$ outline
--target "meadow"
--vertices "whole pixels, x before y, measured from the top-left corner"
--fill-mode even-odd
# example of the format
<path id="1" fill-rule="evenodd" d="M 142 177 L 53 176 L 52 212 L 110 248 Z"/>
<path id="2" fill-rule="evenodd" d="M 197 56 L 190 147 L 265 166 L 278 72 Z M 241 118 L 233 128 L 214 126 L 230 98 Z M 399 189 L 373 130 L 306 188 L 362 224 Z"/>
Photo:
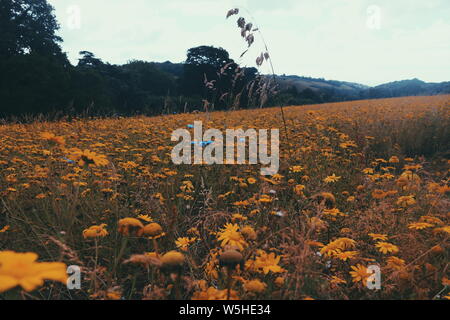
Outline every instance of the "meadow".
<path id="1" fill-rule="evenodd" d="M 449 237 L 450 203 L 450 95 L 428 97 L 412 97 L 284 107 L 284 120 L 279 108 L 145 117 L 98 119 L 71 119 L 66 121 L 0 125 L 0 299 L 274 299 L 450 299 Z M 204 128 L 280 129 L 280 171 L 274 176 L 261 176 L 258 165 L 173 165 L 170 155 L 175 143 L 170 140 L 173 130 L 187 127 L 197 120 L 203 121 Z M 81 270 L 81 289 L 67 289 L 67 266 L 79 266 Z M 367 287 L 368 266 L 380 267 L 381 289 L 373 290 Z"/>

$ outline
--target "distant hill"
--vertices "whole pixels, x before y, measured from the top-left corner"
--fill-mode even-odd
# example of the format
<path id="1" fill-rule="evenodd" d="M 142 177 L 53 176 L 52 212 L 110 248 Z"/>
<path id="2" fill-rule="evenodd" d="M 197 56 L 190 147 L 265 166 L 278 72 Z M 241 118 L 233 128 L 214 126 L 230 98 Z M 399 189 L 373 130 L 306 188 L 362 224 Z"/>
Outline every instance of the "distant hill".
<path id="1" fill-rule="evenodd" d="M 284 102 L 295 104 L 315 103 L 364 99 L 385 98 L 407 96 L 437 95 L 442 94 L 450 94 L 450 82 L 434 83 L 427 83 L 418 79 L 405 80 L 388 83 L 372 87 L 356 83 L 341 81 L 320 79 L 290 75 L 277 76 L 278 82 L 282 91 L 289 100 Z"/>
<path id="2" fill-rule="evenodd" d="M 183 63 L 172 63 L 169 61 L 168 61 L 161 63 L 157 62 L 153 62 L 153 63 L 158 69 L 171 75 L 178 78 L 182 76 L 183 75 L 184 65 Z"/>
<path id="3" fill-rule="evenodd" d="M 369 87 L 361 84 L 342 81 L 329 80 L 306 77 L 291 75 L 287 76 L 284 75 L 276 77 L 282 91 L 300 98 L 300 100 L 292 101 L 300 104 L 312 102 L 321 102 L 336 101 L 360 99 L 363 91 L 369 89 Z"/>
<path id="4" fill-rule="evenodd" d="M 369 98 L 380 98 L 391 97 L 408 96 L 427 95 L 450 94 L 450 82 L 434 83 L 427 83 L 418 79 L 413 79 L 409 80 L 398 81 L 380 85 L 375 87 L 369 88 L 365 94 L 367 94 Z"/>

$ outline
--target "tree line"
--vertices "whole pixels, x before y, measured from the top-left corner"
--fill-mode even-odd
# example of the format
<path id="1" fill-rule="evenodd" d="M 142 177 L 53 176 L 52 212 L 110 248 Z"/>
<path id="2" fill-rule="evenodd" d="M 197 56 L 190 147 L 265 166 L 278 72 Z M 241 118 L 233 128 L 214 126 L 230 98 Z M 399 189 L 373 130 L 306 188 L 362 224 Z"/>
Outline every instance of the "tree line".
<path id="1" fill-rule="evenodd" d="M 122 65 L 116 65 L 104 62 L 89 51 L 81 51 L 78 65 L 72 65 L 61 48 L 62 39 L 55 34 L 59 27 L 53 12 L 53 7 L 45 0 L 0 0 L 0 28 L 2 35 L 0 42 L 0 117 L 20 117 L 41 114 L 54 116 L 87 114 L 88 115 L 111 115 L 154 114 L 184 112 L 206 108 L 221 109 L 234 105 L 241 107 L 249 107 L 254 102 L 249 97 L 251 93 L 250 83 L 258 82 L 258 71 L 254 68 L 240 68 L 230 57 L 225 49 L 205 46 L 188 49 L 186 62 L 182 64 L 156 63 L 134 60 Z"/>

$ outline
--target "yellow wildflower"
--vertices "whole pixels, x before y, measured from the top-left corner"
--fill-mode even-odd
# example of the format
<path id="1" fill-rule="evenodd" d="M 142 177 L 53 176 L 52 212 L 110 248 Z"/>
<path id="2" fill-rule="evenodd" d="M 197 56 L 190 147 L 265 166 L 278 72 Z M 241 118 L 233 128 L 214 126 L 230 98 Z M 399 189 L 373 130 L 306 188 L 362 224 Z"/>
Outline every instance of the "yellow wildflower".
<path id="1" fill-rule="evenodd" d="M 58 262 L 37 262 L 38 255 L 35 253 L 18 253 L 11 251 L 0 251 L 0 292 L 4 292 L 17 286 L 21 286 L 26 291 L 32 291 L 43 285 L 45 280 L 52 280 L 61 282 L 65 284 L 67 280 L 67 275 L 66 271 L 67 267 L 64 263 Z"/>
<path id="2" fill-rule="evenodd" d="M 387 242 L 379 242 L 375 245 L 379 250 L 380 252 L 384 254 L 392 253 L 396 253 L 400 250 L 399 249 L 397 246 Z"/>
<path id="3" fill-rule="evenodd" d="M 108 225 L 104 224 L 102 224 L 98 226 L 95 225 L 88 228 L 83 231 L 83 235 L 84 239 L 91 238 L 95 238 L 104 237 L 108 235 L 108 231 L 104 228 Z"/>
<path id="4" fill-rule="evenodd" d="M 221 246 L 224 247 L 227 245 L 235 246 L 241 250 L 243 250 L 247 245 L 246 241 L 244 240 L 243 235 L 238 231 L 240 227 L 236 224 L 226 224 L 224 228 L 219 232 L 218 233 L 218 240 L 221 241 Z"/>

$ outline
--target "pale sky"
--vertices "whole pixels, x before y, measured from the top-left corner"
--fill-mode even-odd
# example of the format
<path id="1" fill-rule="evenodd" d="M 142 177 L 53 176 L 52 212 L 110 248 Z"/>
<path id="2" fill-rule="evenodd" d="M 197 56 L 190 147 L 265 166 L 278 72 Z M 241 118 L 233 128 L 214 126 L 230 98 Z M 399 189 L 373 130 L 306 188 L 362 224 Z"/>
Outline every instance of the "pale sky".
<path id="1" fill-rule="evenodd" d="M 226 21 L 225 16 L 228 10 L 240 6 L 242 15 L 259 27 L 268 45 L 276 73 L 306 76 L 374 85 L 392 81 L 417 78 L 430 82 L 450 81 L 450 0 L 235 0 L 48 0 L 56 8 L 56 15 L 61 27 L 59 34 L 64 39 L 63 48 L 73 63 L 77 64 L 78 52 L 84 50 L 91 51 L 104 61 L 116 64 L 122 64 L 134 59 L 163 62 L 169 60 L 173 62 L 184 62 L 188 48 L 203 45 L 213 45 L 228 50 L 232 58 L 244 65 L 253 66 L 256 58 L 263 49 L 261 41 L 256 41 L 252 50 L 242 60 L 238 57 L 247 48 L 236 23 L 236 15 Z M 246 8 L 256 20 L 252 20 L 242 8 Z M 264 73 L 270 72 L 267 66 L 260 70 Z"/>

